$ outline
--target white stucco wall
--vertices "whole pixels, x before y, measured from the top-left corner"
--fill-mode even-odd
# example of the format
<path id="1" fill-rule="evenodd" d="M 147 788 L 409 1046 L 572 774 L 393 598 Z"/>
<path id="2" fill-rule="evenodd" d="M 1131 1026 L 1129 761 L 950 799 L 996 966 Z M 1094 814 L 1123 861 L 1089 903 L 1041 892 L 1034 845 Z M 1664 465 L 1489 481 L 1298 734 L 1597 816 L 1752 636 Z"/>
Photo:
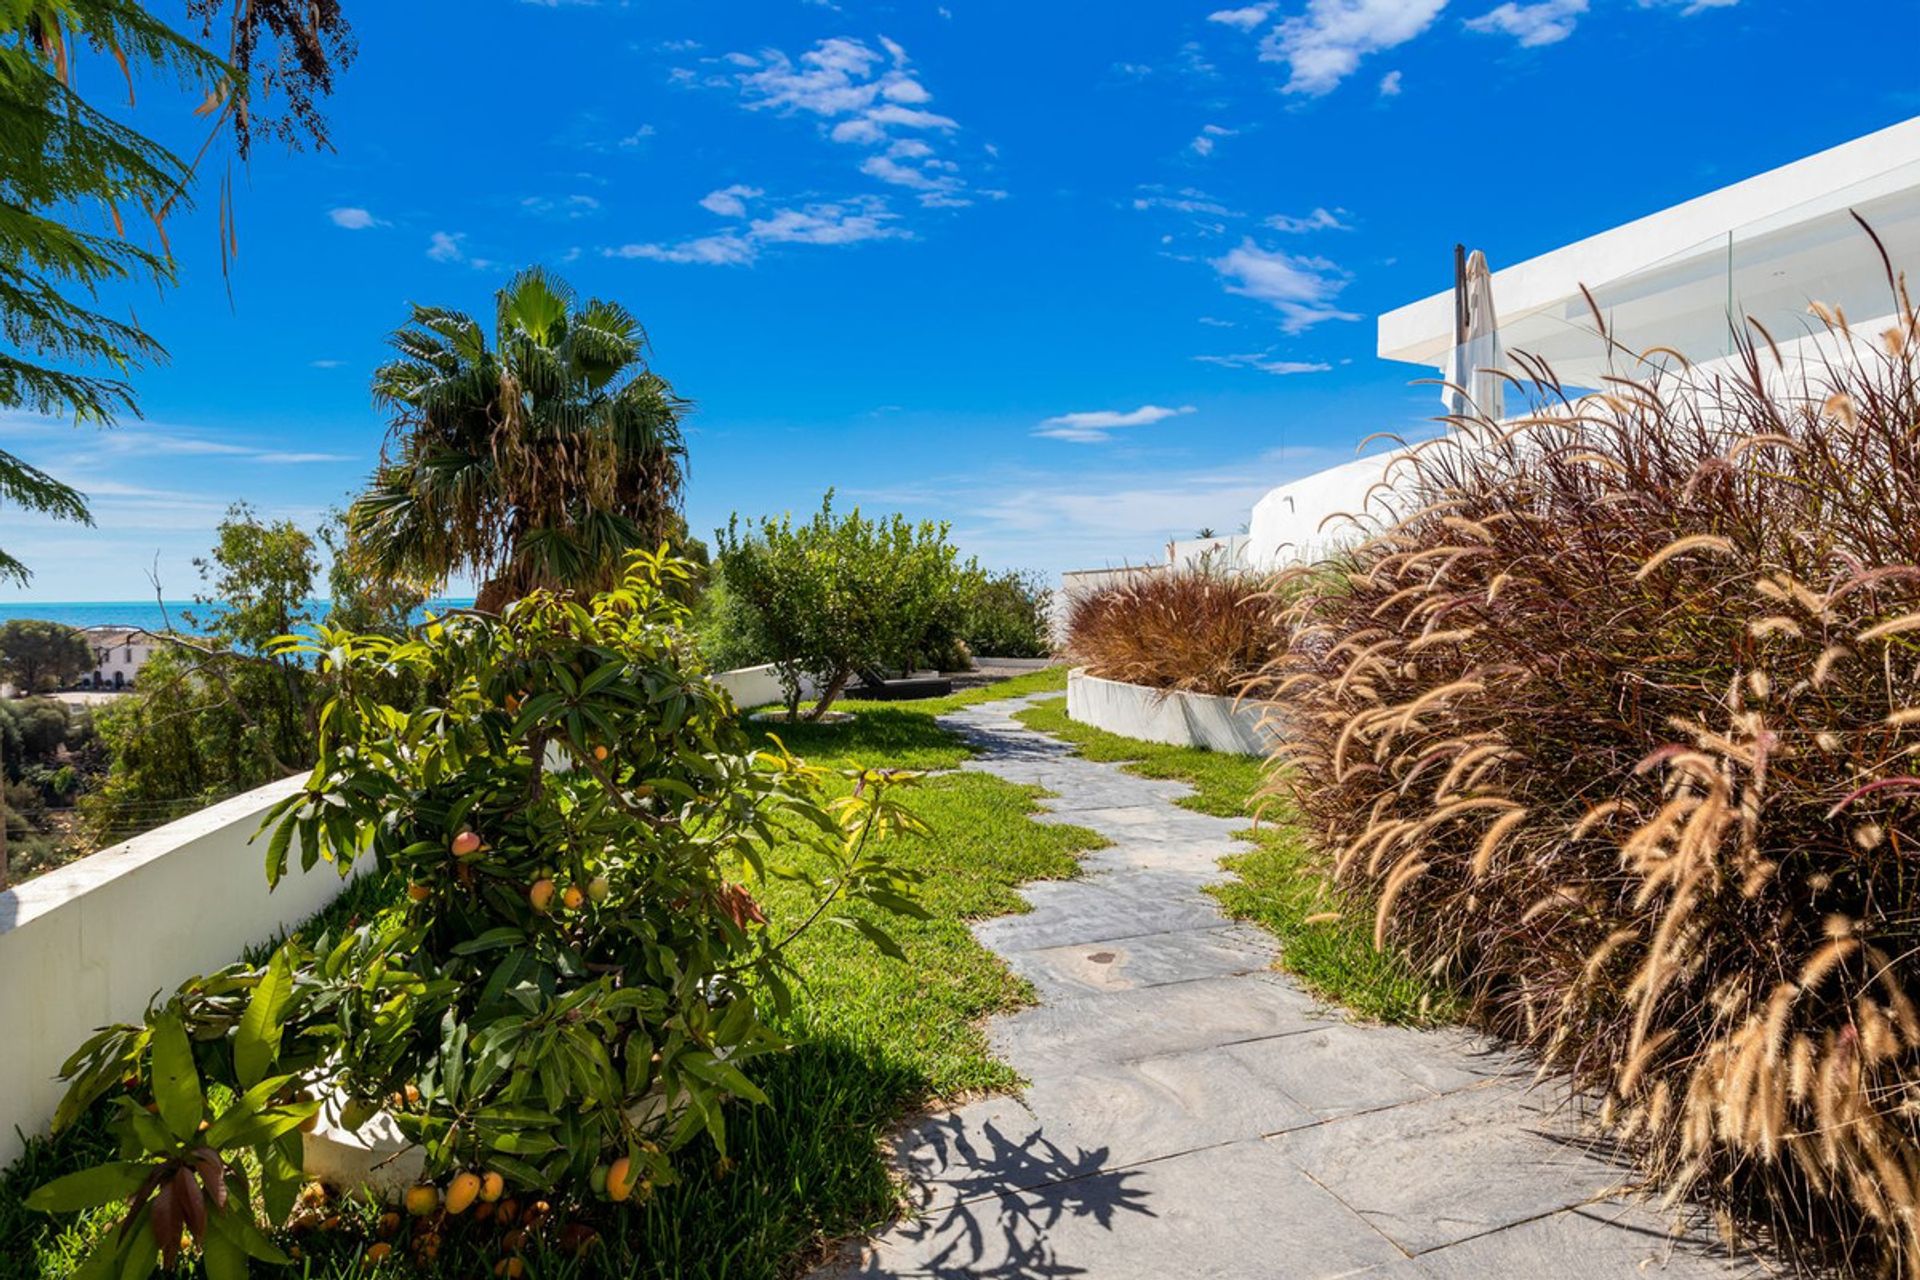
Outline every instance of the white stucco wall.
<path id="1" fill-rule="evenodd" d="M 1365 456 L 1273 489 L 1255 505 L 1250 519 L 1248 543 L 1242 560 L 1250 567 L 1269 568 L 1290 563 L 1314 563 L 1339 547 L 1362 540 L 1377 530 L 1380 517 L 1388 510 L 1384 494 L 1371 493 L 1397 452 Z M 1375 523 L 1365 530 L 1343 517 L 1352 515 L 1367 516 Z"/>
<path id="2" fill-rule="evenodd" d="M 1266 705 L 1258 703 L 1238 703 L 1232 698 L 1155 689 L 1091 676 L 1080 668 L 1069 672 L 1067 706 L 1069 719 L 1137 740 L 1180 746 L 1193 746 L 1226 753 L 1259 756 L 1267 754 L 1276 739 L 1274 733 L 1261 725 Z"/>
<path id="3" fill-rule="evenodd" d="M 292 857 L 294 869 L 270 892 L 265 877 L 265 839 L 250 843 L 267 808 L 305 783 L 304 774 L 245 793 L 0 893 L 0 1167 L 14 1160 L 22 1150 L 15 1128 L 29 1135 L 44 1133 L 65 1087 L 55 1077 L 66 1057 L 97 1028 L 138 1019 L 154 995 L 169 993 L 184 979 L 229 965 L 250 945 L 270 941 L 317 913 L 341 891 L 344 883 L 331 863 L 321 862 L 310 875 L 299 873 L 297 846 Z"/>
<path id="4" fill-rule="evenodd" d="M 773 703 L 784 703 L 785 697 L 776 666 L 772 663 L 758 666 L 741 668 L 711 675 L 709 679 L 731 695 L 737 707 L 747 710 Z M 815 683 L 811 678 L 802 676 L 801 692 L 802 698 L 812 698 L 816 692 Z"/>

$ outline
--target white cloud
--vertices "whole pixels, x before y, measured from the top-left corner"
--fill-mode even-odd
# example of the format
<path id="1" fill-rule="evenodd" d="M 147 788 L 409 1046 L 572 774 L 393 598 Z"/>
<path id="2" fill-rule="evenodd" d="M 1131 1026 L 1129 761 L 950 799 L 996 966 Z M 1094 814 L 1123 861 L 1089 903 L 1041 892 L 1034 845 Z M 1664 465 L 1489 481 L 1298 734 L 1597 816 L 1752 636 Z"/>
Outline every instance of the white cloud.
<path id="1" fill-rule="evenodd" d="M 1351 226 L 1341 220 L 1340 215 L 1347 213 L 1344 209 L 1329 210 L 1323 207 L 1316 207 L 1310 214 L 1303 217 L 1276 214 L 1264 220 L 1264 225 L 1286 233 L 1304 233 L 1322 230 L 1352 230 Z"/>
<path id="2" fill-rule="evenodd" d="M 797 207 L 784 207 L 715 234 L 672 243 L 633 243 L 603 250 L 603 256 L 684 264 L 739 266 L 755 263 L 764 245 L 776 244 L 843 245 L 873 240 L 911 238 L 911 232 L 898 225 L 898 216 L 877 196 L 843 201 L 810 203 Z M 762 196 L 757 189 L 740 187 L 710 194 L 728 197 L 719 203 L 730 208 L 728 200 L 739 202 L 741 217 L 747 213 L 747 202 Z"/>
<path id="3" fill-rule="evenodd" d="M 1400 95 L 1402 91 L 1403 73 L 1397 69 L 1387 72 L 1379 81 L 1378 92 L 1381 97 L 1395 97 Z"/>
<path id="4" fill-rule="evenodd" d="M 1339 309 L 1334 302 L 1349 280 L 1337 265 L 1325 258 L 1266 251 L 1249 237 L 1237 248 L 1210 262 L 1229 292 L 1253 298 L 1273 306 L 1281 314 L 1283 331 L 1297 334 L 1327 320 L 1359 320 L 1359 315 Z"/>
<path id="5" fill-rule="evenodd" d="M 1251 369 L 1278 376 L 1325 372 L 1332 368 L 1331 364 L 1323 361 L 1296 361 L 1276 359 L 1269 352 L 1225 355 L 1202 355 L 1193 357 L 1196 361 L 1222 367 Z"/>
<path id="6" fill-rule="evenodd" d="M 742 236 L 733 231 L 671 244 L 647 243 L 628 244 L 603 251 L 606 256 L 631 259 L 645 259 L 673 263 L 692 263 L 706 265 L 743 265 L 753 262 L 757 254 L 756 248 Z"/>
<path id="7" fill-rule="evenodd" d="M 891 224 L 895 216 L 876 200 L 810 204 L 798 209 L 781 209 L 768 218 L 754 220 L 748 225 L 752 239 L 764 243 L 796 243 L 822 245 L 850 244 L 868 240 L 907 237 L 907 231 Z"/>
<path id="8" fill-rule="evenodd" d="M 1169 193 L 1157 184 L 1139 188 L 1142 193 L 1133 199 L 1132 208 L 1137 211 L 1164 209 L 1185 214 L 1218 217 L 1236 217 L 1240 216 L 1202 189 L 1188 187 Z"/>
<path id="9" fill-rule="evenodd" d="M 1242 31 L 1251 31 L 1264 24 L 1275 8 L 1273 3 L 1262 3 L 1243 7 L 1216 11 L 1208 15 L 1208 21 L 1232 27 Z"/>
<path id="10" fill-rule="evenodd" d="M 1741 0 L 1639 0 L 1640 8 L 1680 8 L 1683 16 L 1693 16 L 1706 11 L 1734 7 Z"/>
<path id="11" fill-rule="evenodd" d="M 339 359 L 323 358 L 311 360 L 309 366 L 316 369 L 329 370 L 342 367 L 345 362 Z"/>
<path id="12" fill-rule="evenodd" d="M 1572 35 L 1579 17 L 1589 10 L 1588 0 L 1538 0 L 1534 3 L 1517 3 L 1513 0 L 1507 0 L 1487 13 L 1467 20 L 1464 25 L 1475 32 L 1504 34 L 1516 38 L 1522 47 L 1537 47 L 1556 43 Z"/>
<path id="13" fill-rule="evenodd" d="M 1130 411 L 1105 410 L 1073 412 L 1044 419 L 1032 433 L 1037 436 L 1077 443 L 1103 443 L 1110 439 L 1110 432 L 1116 429 L 1154 424 L 1169 418 L 1194 413 L 1196 407 L 1189 405 L 1173 408 L 1147 404 Z"/>
<path id="14" fill-rule="evenodd" d="M 756 198 L 764 194 L 762 190 L 745 184 L 734 184 L 727 187 L 711 192 L 699 202 L 702 207 L 720 216 L 737 218 L 746 216 L 746 199 Z"/>
<path id="15" fill-rule="evenodd" d="M 831 141 L 876 151 L 858 166 L 870 178 L 917 192 L 920 203 L 931 208 L 968 205 L 967 182 L 954 161 L 939 156 L 929 139 L 957 133 L 959 122 L 928 107 L 934 96 L 909 70 L 909 58 L 903 46 L 883 36 L 878 50 L 858 38 L 838 37 L 822 40 L 796 60 L 773 48 L 756 55 L 731 54 L 730 58 L 741 70 L 734 79 L 746 108 L 817 116 Z"/>
<path id="16" fill-rule="evenodd" d="M 388 226 L 389 223 L 374 216 L 366 208 L 346 206 L 334 208 L 328 211 L 328 217 L 338 227 L 349 230 L 362 230 Z"/>
<path id="17" fill-rule="evenodd" d="M 601 202 L 594 196 L 583 194 L 573 194 L 562 197 L 533 196 L 524 198 L 521 202 L 521 207 L 525 212 L 538 216 L 572 220 L 592 216 L 601 208 Z"/>
<path id="18" fill-rule="evenodd" d="M 633 148 L 641 145 L 656 134 L 657 130 L 651 123 L 641 125 L 630 134 L 620 139 L 617 145 L 622 148 Z"/>
<path id="19" fill-rule="evenodd" d="M 1215 124 L 1207 124 L 1202 130 L 1189 144 L 1190 149 L 1200 156 L 1210 155 L 1214 150 L 1217 139 L 1236 136 L 1238 131 Z"/>
<path id="20" fill-rule="evenodd" d="M 1290 74 L 1283 92 L 1319 96 L 1330 92 L 1357 69 L 1364 56 L 1403 45 L 1425 32 L 1446 5 L 1448 0 L 1310 0 L 1304 13 L 1284 19 L 1261 39 L 1260 59 L 1288 65 Z"/>

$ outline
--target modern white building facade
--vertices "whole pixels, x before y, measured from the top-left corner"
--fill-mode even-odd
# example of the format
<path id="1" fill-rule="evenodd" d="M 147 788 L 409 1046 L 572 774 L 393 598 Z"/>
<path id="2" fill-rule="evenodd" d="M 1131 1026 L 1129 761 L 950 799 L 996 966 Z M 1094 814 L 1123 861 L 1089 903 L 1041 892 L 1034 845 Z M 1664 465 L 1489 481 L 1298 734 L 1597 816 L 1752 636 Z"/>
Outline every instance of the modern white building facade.
<path id="1" fill-rule="evenodd" d="M 1544 360 L 1563 387 L 1597 389 L 1609 376 L 1643 377 L 1678 354 L 1705 369 L 1734 354 L 1738 334 L 1751 323 L 1763 328 L 1787 360 L 1828 340 L 1808 305 L 1815 300 L 1843 313 L 1857 333 L 1872 337 L 1889 325 L 1897 306 L 1886 263 L 1920 272 L 1920 117 L 1901 123 L 1495 272 L 1490 277 L 1503 348 Z M 1362 534 L 1348 516 L 1385 517 L 1388 497 L 1380 482 L 1394 455 L 1389 451 L 1344 464 L 1271 490 L 1253 509 L 1246 560 L 1259 566 L 1314 560 Z M 1444 376 L 1455 345 L 1455 298 L 1449 289 L 1380 316 L 1377 354 Z M 1610 342 L 1601 339 L 1595 312 L 1604 318 Z"/>

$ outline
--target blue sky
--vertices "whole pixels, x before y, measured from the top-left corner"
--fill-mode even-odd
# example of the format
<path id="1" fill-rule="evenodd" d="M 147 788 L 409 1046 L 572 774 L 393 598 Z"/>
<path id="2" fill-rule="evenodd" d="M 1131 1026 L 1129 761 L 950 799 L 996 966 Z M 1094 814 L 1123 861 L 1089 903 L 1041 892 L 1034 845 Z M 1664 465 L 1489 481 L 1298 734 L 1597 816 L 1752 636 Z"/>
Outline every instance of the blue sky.
<path id="1" fill-rule="evenodd" d="M 103 434 L 14 416 L 0 421 L 11 448 L 90 493 L 99 527 L 57 526 L 0 512 L 0 542 L 37 571 L 10 599 L 142 599 L 156 556 L 169 597 L 187 595 L 219 514 L 234 499 L 310 523 L 363 479 L 386 431 L 366 384 L 409 300 L 489 311 L 491 294 L 514 268 L 537 261 L 637 312 L 652 333 L 656 368 L 693 402 L 688 518 L 704 534 L 730 514 L 812 509 L 830 484 L 849 502 L 950 520 L 961 547 L 991 565 L 1057 570 L 1153 557 L 1166 537 L 1237 528 L 1268 487 L 1345 459 L 1368 432 L 1414 427 L 1436 407 L 1420 370 L 1374 358 L 1376 315 L 1446 286 L 1456 239 L 1507 264 L 1920 112 L 1910 65 L 1920 10 L 1885 0 L 1290 0 L 1255 4 L 720 0 L 349 0 L 361 51 L 329 109 L 335 152 L 290 154 L 265 144 L 235 180 L 239 246 L 229 294 L 220 277 L 211 200 L 170 227 L 182 283 L 124 298 L 172 356 L 135 378 L 146 419 Z M 194 141 L 187 105 L 151 88 L 132 118 L 185 146 Z"/>

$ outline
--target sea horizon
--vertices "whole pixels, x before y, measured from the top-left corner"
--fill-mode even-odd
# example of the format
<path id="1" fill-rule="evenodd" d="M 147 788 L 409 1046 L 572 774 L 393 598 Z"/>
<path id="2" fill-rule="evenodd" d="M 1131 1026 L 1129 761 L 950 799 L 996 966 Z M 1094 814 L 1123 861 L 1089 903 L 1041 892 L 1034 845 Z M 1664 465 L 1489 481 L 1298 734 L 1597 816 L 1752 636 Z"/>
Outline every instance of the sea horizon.
<path id="1" fill-rule="evenodd" d="M 134 627 L 157 632 L 171 625 L 174 630 L 191 633 L 204 631 L 204 625 L 194 626 L 188 615 L 198 615 L 202 624 L 220 612 L 222 606 L 191 601 L 78 601 L 0 602 L 0 624 L 17 619 L 45 620 L 77 628 L 100 626 Z M 419 612 L 471 607 L 473 597 L 438 597 L 428 601 Z M 314 597 L 305 602 L 321 618 L 331 603 L 328 598 Z"/>

